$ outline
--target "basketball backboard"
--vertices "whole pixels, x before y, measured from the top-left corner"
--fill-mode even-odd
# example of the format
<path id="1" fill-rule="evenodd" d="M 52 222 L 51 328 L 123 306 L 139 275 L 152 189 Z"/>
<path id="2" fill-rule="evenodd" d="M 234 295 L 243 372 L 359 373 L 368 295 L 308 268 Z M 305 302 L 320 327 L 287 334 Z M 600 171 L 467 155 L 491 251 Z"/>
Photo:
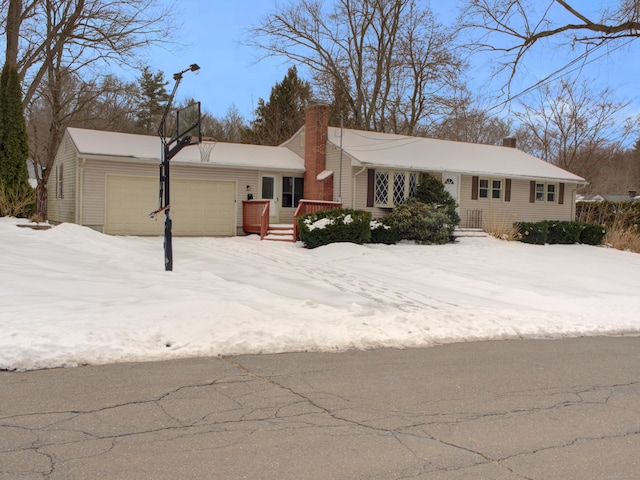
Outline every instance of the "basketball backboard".
<path id="1" fill-rule="evenodd" d="M 195 102 L 174 111 L 174 115 L 169 116 L 166 121 L 164 135 L 166 143 L 170 145 L 175 142 L 187 144 L 196 144 L 201 142 L 201 129 L 200 125 L 201 113 L 201 106 L 200 102 Z"/>

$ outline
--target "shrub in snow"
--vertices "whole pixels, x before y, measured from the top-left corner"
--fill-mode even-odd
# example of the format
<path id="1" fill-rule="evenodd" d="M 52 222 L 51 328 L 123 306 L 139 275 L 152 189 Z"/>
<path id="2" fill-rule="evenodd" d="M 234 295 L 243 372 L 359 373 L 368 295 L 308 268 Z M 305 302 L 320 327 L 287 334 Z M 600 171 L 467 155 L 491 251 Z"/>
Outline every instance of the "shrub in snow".
<path id="1" fill-rule="evenodd" d="M 309 248 L 314 248 L 336 242 L 348 242 L 360 244 L 369 243 L 371 236 L 370 223 L 372 215 L 368 212 L 349 209 L 337 209 L 301 215 L 298 219 L 299 239 Z"/>
<path id="2" fill-rule="evenodd" d="M 606 228 L 596 223 L 586 223 L 588 224 L 583 224 L 583 228 L 580 234 L 580 243 L 591 245 L 601 245 L 607 232 Z"/>
<path id="3" fill-rule="evenodd" d="M 525 243 L 543 245 L 546 243 L 548 230 L 548 226 L 547 222 L 539 222 L 535 223 L 531 222 L 520 222 L 518 225 L 518 231 L 521 236 L 521 241 Z"/>
<path id="4" fill-rule="evenodd" d="M 379 243 L 391 245 L 396 243 L 401 239 L 399 230 L 397 225 L 391 225 L 386 218 L 382 219 L 373 220 L 370 222 L 371 232 L 371 243 Z"/>
<path id="5" fill-rule="evenodd" d="M 573 221 L 543 221 L 534 223 L 522 222 L 518 224 L 519 233 L 522 235 L 521 241 L 533 244 L 569 244 L 582 243 L 592 245 L 598 245 L 602 244 L 607 231 L 603 226 L 595 223 L 588 223 Z"/>
<path id="6" fill-rule="evenodd" d="M 460 222 L 460 217 L 456 210 L 457 205 L 455 200 L 448 191 L 446 191 L 443 182 L 431 176 L 426 176 L 420 183 L 416 189 L 415 199 L 423 203 L 434 206 L 435 209 L 444 212 L 448 218 L 447 224 L 452 225 L 454 229 Z"/>
<path id="7" fill-rule="evenodd" d="M 583 226 L 580 222 L 558 221 L 547 221 L 548 229 L 546 243 L 553 244 L 574 244 L 579 242 L 580 238 L 580 233 L 582 230 Z"/>
<path id="8" fill-rule="evenodd" d="M 398 228 L 401 239 L 413 240 L 422 244 L 444 244 L 451 241 L 455 225 L 449 223 L 450 219 L 445 212 L 433 205 L 429 205 L 418 201 L 414 199 L 410 199 L 405 202 L 396 206 L 390 214 L 384 219 L 390 224 Z"/>

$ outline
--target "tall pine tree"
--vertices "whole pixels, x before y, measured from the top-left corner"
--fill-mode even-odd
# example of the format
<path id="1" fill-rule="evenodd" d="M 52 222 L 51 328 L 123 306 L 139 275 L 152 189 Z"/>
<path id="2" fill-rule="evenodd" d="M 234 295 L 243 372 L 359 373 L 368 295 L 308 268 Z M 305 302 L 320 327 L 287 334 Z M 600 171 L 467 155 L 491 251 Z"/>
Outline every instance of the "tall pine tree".
<path id="1" fill-rule="evenodd" d="M 151 134 L 155 134 L 167 101 L 169 97 L 166 88 L 168 81 L 165 81 L 163 72 L 152 73 L 147 65 L 143 69 L 141 75 L 138 80 L 139 88 L 139 93 L 136 105 L 137 109 L 136 116 L 137 116 L 136 129 L 138 133 Z"/>
<path id="2" fill-rule="evenodd" d="M 288 71 L 284 79 L 273 87 L 268 101 L 259 98 L 258 107 L 255 112 L 255 118 L 251 123 L 249 129 L 245 131 L 243 141 L 247 143 L 270 145 L 278 145 L 287 140 L 305 123 L 305 108 L 312 96 L 312 90 L 310 84 L 298 77 L 296 67 L 292 66 Z"/>
<path id="3" fill-rule="evenodd" d="M 3 196 L 4 211 L 0 212 L 1 215 L 25 213 L 20 205 L 33 196 L 33 191 L 28 182 L 28 174 L 27 161 L 29 154 L 28 138 L 25 121 L 19 75 L 15 66 L 5 63 L 0 76 L 0 189 Z"/>

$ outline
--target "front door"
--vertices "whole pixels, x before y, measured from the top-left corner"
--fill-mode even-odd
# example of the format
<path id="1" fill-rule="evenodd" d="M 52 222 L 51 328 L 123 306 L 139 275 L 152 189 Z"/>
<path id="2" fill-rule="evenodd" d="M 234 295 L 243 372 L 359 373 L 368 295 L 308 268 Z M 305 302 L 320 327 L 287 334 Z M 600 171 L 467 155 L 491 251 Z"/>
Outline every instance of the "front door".
<path id="1" fill-rule="evenodd" d="M 278 201 L 277 192 L 277 186 L 276 177 L 272 175 L 263 175 L 262 178 L 261 199 L 270 200 L 270 206 L 269 204 L 270 214 L 270 222 L 277 222 L 278 214 L 277 205 Z"/>
<path id="2" fill-rule="evenodd" d="M 445 172 L 442 176 L 442 181 L 444 185 L 444 189 L 449 193 L 456 202 L 456 204 L 459 204 L 459 190 L 460 174 L 451 174 Z M 459 210 L 459 205 L 456 209 Z"/>

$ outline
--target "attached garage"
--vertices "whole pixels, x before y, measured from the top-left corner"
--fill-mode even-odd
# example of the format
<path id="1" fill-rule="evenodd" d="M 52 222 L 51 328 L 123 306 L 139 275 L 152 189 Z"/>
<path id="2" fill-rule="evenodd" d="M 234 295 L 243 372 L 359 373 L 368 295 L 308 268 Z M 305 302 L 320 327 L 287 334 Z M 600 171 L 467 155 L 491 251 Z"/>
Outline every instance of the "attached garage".
<path id="1" fill-rule="evenodd" d="M 171 217 L 173 221 L 173 234 L 181 236 L 232 236 L 236 234 L 236 207 L 237 185 L 236 181 L 221 181 L 171 178 Z M 158 199 L 158 177 L 115 175 L 106 175 L 105 224 L 104 233 L 119 235 L 162 235 L 164 223 L 164 214 L 159 214 L 156 220 L 150 219 L 148 213 L 158 207 L 157 203 L 151 204 L 150 199 Z"/>
<path id="2" fill-rule="evenodd" d="M 49 196 L 48 207 L 49 221 L 53 223 L 72 222 L 109 234 L 126 235 L 163 236 L 164 227 L 164 213 L 159 214 L 155 220 L 148 215 L 159 207 L 159 172 L 161 145 L 159 137 L 73 128 L 69 127 L 56 155 L 55 174 L 49 177 L 48 190 L 57 194 Z M 171 161 L 171 203 L 172 233 L 177 236 L 234 236 L 243 234 L 243 200 L 260 195 L 260 178 L 265 174 L 278 177 L 283 175 L 301 177 L 304 173 L 304 160 L 288 148 L 218 142 L 204 161 L 197 145 L 187 145 Z"/>

